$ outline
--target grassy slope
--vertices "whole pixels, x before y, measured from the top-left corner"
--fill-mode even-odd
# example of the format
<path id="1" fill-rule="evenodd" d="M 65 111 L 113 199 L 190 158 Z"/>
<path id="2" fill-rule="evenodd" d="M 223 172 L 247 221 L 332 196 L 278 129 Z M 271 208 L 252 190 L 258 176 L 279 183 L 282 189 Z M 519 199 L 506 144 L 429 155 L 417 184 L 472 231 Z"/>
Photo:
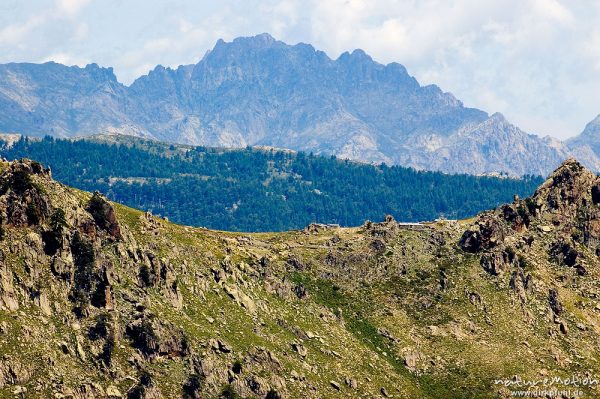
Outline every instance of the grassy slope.
<path id="1" fill-rule="evenodd" d="M 194 350 L 210 358 L 206 340 L 217 337 L 231 346 L 233 351 L 214 360 L 227 369 L 258 346 L 274 352 L 282 368 L 275 372 L 252 365 L 244 373 L 284 377 L 289 397 L 378 397 L 382 388 L 395 397 L 433 398 L 464 397 L 496 397 L 502 393 L 491 381 L 516 375 L 532 378 L 588 372 L 597 376 L 598 370 L 598 298 L 583 298 L 568 286 L 588 283 L 590 292 L 597 289 L 599 269 L 594 256 L 590 254 L 589 275 L 580 280 L 572 270 L 550 265 L 545 255 L 548 242 L 540 238 L 526 255 L 536 285 L 525 306 L 520 304 L 517 295 L 509 287 L 509 273 L 495 278 L 482 271 L 478 258 L 459 251 L 455 245 L 468 222 L 437 224 L 427 231 L 393 231 L 387 236 L 384 251 L 373 250 L 373 231 L 365 228 L 333 229 L 311 234 L 301 231 L 272 234 L 236 234 L 183 227 L 157 219 L 158 229 L 148 229 L 141 212 L 116 204 L 118 220 L 139 246 L 147 246 L 174 265 L 183 298 L 183 309 L 176 309 L 159 289 L 141 289 L 128 265 L 116 264 L 116 309 L 128 309 L 128 297 L 134 296 L 159 317 L 183 328 Z M 46 268 L 43 279 L 50 281 L 51 314 L 44 314 L 39 306 L 25 304 L 16 312 L 0 311 L 0 322 L 6 322 L 6 332 L 0 336 L 0 353 L 35 366 L 32 382 L 26 384 L 31 397 L 48 397 L 61 379 L 69 387 L 93 380 L 105 388 L 112 384 L 125 393 L 133 384 L 137 371 L 128 361 L 136 352 L 122 336 L 115 353 L 116 371 L 111 375 L 91 366 L 92 344 L 82 337 L 92 320 L 76 321 L 60 293 L 61 287 Z M 185 360 L 162 358 L 146 363 L 164 397 L 179 397 L 187 374 Z M 557 325 L 550 320 L 545 288 L 557 282 L 568 313 L 569 335 L 560 335 Z M 265 290 L 266 277 L 255 272 L 261 258 L 268 257 L 273 280 L 291 286 L 302 284 L 308 289 L 309 298 L 299 299 L 292 294 L 276 295 Z M 9 248 L 32 232 L 28 229 L 12 229 L 0 246 L 7 256 L 5 263 L 26 281 L 25 262 Z M 227 282 L 245 292 L 257 306 L 255 314 L 233 301 L 214 279 L 212 269 L 226 268 Z M 77 210 L 87 204 L 89 194 L 55 185 L 49 191 L 54 203 Z M 304 360 L 291 347 L 291 342 L 302 342 L 309 352 Z M 356 392 L 342 383 L 347 376 L 359 382 Z M 445 290 L 440 287 L 441 268 L 445 270 L 450 285 Z M 447 244 L 440 246 L 433 243 L 433 233 L 441 234 Z M 0 397 L 13 397 L 13 386 L 0 389 Z M 87 359 L 75 355 L 78 338 Z M 115 258 L 114 244 L 104 247 L 107 256 Z M 73 352 L 64 354 L 59 346 L 65 340 Z M 304 267 L 291 267 L 288 259 L 297 258 Z M 414 367 L 405 365 L 412 354 L 415 359 Z M 340 382 L 341 393 L 331 385 L 331 381 Z M 576 323 L 585 323 L 586 330 L 575 328 Z M 388 330 L 394 340 L 385 337 L 382 328 Z M 307 331 L 317 335 L 306 339 Z M 115 317 L 126 317 L 124 310 Z"/>

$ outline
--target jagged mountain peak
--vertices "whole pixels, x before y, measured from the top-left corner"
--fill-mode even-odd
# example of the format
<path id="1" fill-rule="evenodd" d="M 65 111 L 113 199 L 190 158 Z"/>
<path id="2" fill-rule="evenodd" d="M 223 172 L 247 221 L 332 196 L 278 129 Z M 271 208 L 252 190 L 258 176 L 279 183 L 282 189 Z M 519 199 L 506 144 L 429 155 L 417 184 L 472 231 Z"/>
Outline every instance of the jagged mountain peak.
<path id="1" fill-rule="evenodd" d="M 491 115 L 490 114 L 490 119 L 495 122 L 502 122 L 500 123 L 508 122 L 506 118 L 503 114 L 499 112 L 496 112 Z"/>
<path id="2" fill-rule="evenodd" d="M 423 86 L 399 63 L 379 64 L 361 49 L 344 53 L 334 60 L 309 44 L 288 45 L 266 33 L 217 43 L 198 63 L 173 69 L 158 66 L 126 87 L 117 82 L 112 70 L 92 64 L 84 68 L 71 68 L 55 64 L 34 65 L 27 67 L 12 64 L 0 65 L 0 109 L 12 111 L 0 113 L 0 130 L 42 136 L 49 134 L 62 137 L 88 135 L 111 131 L 127 131 L 161 140 L 185 144 L 233 147 L 261 145 L 335 155 L 362 161 L 388 163 L 447 172 L 485 173 L 504 172 L 515 176 L 531 173 L 547 175 L 562 159 L 574 154 L 588 165 L 600 165 L 600 161 L 590 148 L 571 154 L 566 146 L 562 147 L 534 136 L 523 138 L 524 133 L 500 116 L 464 106 L 460 100 L 433 84 Z"/>
<path id="3" fill-rule="evenodd" d="M 596 118 L 587 124 L 582 134 L 584 136 L 595 136 L 600 135 L 600 116 L 599 114 Z"/>
<path id="4" fill-rule="evenodd" d="M 588 123 L 582 133 L 568 140 L 567 143 L 578 158 L 586 157 L 590 154 L 596 155 L 600 154 L 600 114 L 595 119 Z"/>
<path id="5" fill-rule="evenodd" d="M 255 45 L 266 46 L 270 46 L 276 43 L 284 43 L 277 40 L 270 34 L 265 32 L 252 36 L 242 37 L 238 37 L 233 40 L 234 43 L 242 43 Z"/>
<path id="6" fill-rule="evenodd" d="M 294 47 L 276 39 L 268 33 L 264 33 L 253 36 L 238 37 L 229 42 L 222 39 L 218 40 L 210 53 L 219 53 L 225 51 L 260 51 L 275 48 L 281 49 Z"/>
<path id="7" fill-rule="evenodd" d="M 0 67 L 6 72 L 17 73 L 37 79 L 40 85 L 50 85 L 66 80 L 66 78 L 78 77 L 100 81 L 108 81 L 118 83 L 113 67 L 104 67 L 100 66 L 96 63 L 87 64 L 84 68 L 76 65 L 68 66 L 53 61 L 49 61 L 42 64 L 28 63 L 18 63 L 0 64 Z M 0 81 L 4 78 L 7 76 L 0 76 Z"/>
<path id="8" fill-rule="evenodd" d="M 509 121 L 506 118 L 502 113 L 497 112 L 491 115 L 486 115 L 486 117 L 474 131 L 480 133 L 484 130 L 488 134 L 500 134 L 507 130 L 521 133 L 522 132 L 518 127 L 514 125 Z"/>
<path id="9" fill-rule="evenodd" d="M 359 63 L 370 63 L 374 62 L 371 56 L 367 54 L 364 50 L 360 49 L 356 49 L 351 52 L 344 52 L 338 57 L 336 61 L 342 63 L 354 62 Z"/>

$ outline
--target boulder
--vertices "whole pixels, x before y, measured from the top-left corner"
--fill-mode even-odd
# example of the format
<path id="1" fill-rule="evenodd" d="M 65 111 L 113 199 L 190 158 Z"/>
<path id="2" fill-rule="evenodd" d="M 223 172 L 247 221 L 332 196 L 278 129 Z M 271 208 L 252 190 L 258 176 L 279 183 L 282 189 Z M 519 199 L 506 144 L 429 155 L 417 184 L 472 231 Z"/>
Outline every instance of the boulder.
<path id="1" fill-rule="evenodd" d="M 106 395 L 111 399 L 118 399 L 123 397 L 122 393 L 119 390 L 115 385 L 109 385 L 106 389 Z"/>
<path id="2" fill-rule="evenodd" d="M 356 390 L 358 387 L 358 383 L 356 379 L 355 378 L 347 377 L 346 377 L 344 381 L 347 386 L 352 389 Z"/>
<path id="3" fill-rule="evenodd" d="M 580 254 L 577 250 L 573 248 L 571 244 L 565 241 L 561 240 L 552 244 L 550 251 L 550 255 L 557 263 L 572 267 L 576 266 L 577 259 Z"/>
<path id="4" fill-rule="evenodd" d="M 256 313 L 257 309 L 255 302 L 246 294 L 243 291 L 232 285 L 224 284 L 223 287 L 224 290 L 229 296 L 231 298 L 242 307 L 246 309 L 249 313 L 254 314 Z"/>
<path id="5" fill-rule="evenodd" d="M 86 209 L 91 215 L 99 229 L 108 233 L 110 237 L 117 239 L 122 239 L 120 228 L 112 205 L 101 195 L 97 192 L 95 192 L 90 200 Z"/>
<path id="6" fill-rule="evenodd" d="M 296 352 L 303 358 L 307 356 L 308 352 L 306 348 L 306 347 L 299 343 L 295 342 L 291 344 L 292 349 Z"/>
<path id="7" fill-rule="evenodd" d="M 142 354 L 148 358 L 159 356 L 180 357 L 188 355 L 190 352 L 188 341 L 182 330 L 163 321 L 161 321 L 152 315 L 146 314 L 129 323 L 126 328 L 125 332 L 131 341 L 132 346 L 138 349 Z"/>
<path id="8" fill-rule="evenodd" d="M 475 253 L 494 248 L 504 240 L 505 234 L 498 220 L 492 215 L 484 215 L 476 222 L 472 229 L 466 230 L 463 234 L 459 242 L 460 248 L 469 253 Z"/>
<path id="9" fill-rule="evenodd" d="M 6 195 L 6 221 L 9 225 L 16 226 L 35 226 L 41 224 L 49 217 L 51 209 L 47 194 L 40 187 L 35 181 L 34 176 L 39 176 L 49 180 L 49 172 L 43 169 L 39 163 L 27 160 L 22 160 L 10 163 L 9 167 L 0 174 L 0 195 Z"/>
<path id="10" fill-rule="evenodd" d="M 555 315 L 559 316 L 563 311 L 563 307 L 559 299 L 559 295 L 557 290 L 553 288 L 549 290 L 548 298 L 549 304 L 549 305 Z"/>
<path id="11" fill-rule="evenodd" d="M 8 385 L 14 385 L 18 384 L 23 385 L 27 383 L 32 377 L 34 369 L 35 368 L 24 365 L 18 361 L 4 355 L 0 360 L 0 389 Z"/>
<path id="12" fill-rule="evenodd" d="M 497 250 L 495 251 L 482 254 L 480 260 L 480 264 L 485 271 L 490 274 L 496 276 L 500 274 L 505 270 L 513 266 L 518 266 L 518 260 L 515 251 L 511 248 L 506 248 L 500 251 Z"/>
<path id="13" fill-rule="evenodd" d="M 155 385 L 152 378 L 150 374 L 146 372 L 142 372 L 138 383 L 130 389 L 127 393 L 127 399 L 159 399 L 163 397 L 161 393 Z"/>

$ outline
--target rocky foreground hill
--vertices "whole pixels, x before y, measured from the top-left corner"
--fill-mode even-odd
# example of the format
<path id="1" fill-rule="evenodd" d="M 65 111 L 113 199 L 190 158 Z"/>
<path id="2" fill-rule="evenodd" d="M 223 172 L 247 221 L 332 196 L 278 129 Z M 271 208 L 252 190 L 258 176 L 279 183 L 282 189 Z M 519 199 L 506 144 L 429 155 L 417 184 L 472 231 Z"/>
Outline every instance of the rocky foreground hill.
<path id="1" fill-rule="evenodd" d="M 287 45 L 265 33 L 259 36 L 238 38 L 231 42 L 219 41 L 197 64 L 181 66 L 175 69 L 159 66 L 127 86 L 119 82 L 112 69 L 92 64 L 82 68 L 53 63 L 37 64 L 15 63 L 0 65 L 0 132 L 42 136 L 69 137 L 102 133 L 119 133 L 147 137 L 175 143 L 225 147 L 239 147 L 263 145 L 326 154 L 362 161 L 402 165 L 418 169 L 477 174 L 504 172 L 514 176 L 529 174 L 546 176 L 571 154 L 593 170 L 600 170 L 600 154 L 591 147 L 579 144 L 573 148 L 563 142 L 526 133 L 500 115 L 466 107 L 457 98 L 434 85 L 422 85 L 398 62 L 382 66 L 361 50 L 347 52 L 334 59 L 308 44 Z"/>
<path id="2" fill-rule="evenodd" d="M 314 224 L 301 231 L 272 234 L 236 234 L 184 227 L 107 201 L 100 195 L 77 191 L 53 181 L 48 170 L 34 161 L 2 163 L 0 167 L 0 213 L 2 217 L 0 251 L 0 397 L 67 398 L 176 398 L 239 397 L 262 398 L 383 397 L 409 398 L 508 397 L 521 381 L 571 377 L 590 398 L 600 395 L 595 379 L 599 379 L 600 296 L 600 179 L 572 159 L 561 165 L 531 198 L 520 199 L 469 220 L 404 226 L 393 219 L 346 229 Z"/>

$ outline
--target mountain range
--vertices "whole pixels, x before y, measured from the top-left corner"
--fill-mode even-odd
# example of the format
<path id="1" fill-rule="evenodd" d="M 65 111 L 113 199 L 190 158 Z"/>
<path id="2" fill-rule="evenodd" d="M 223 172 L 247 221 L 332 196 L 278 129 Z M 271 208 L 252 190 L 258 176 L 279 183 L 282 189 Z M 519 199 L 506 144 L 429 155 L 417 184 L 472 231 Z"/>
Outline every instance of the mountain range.
<path id="1" fill-rule="evenodd" d="M 546 175 L 566 158 L 573 155 L 593 170 L 600 170 L 598 122 L 592 123 L 581 136 L 566 143 L 525 133 L 502 116 L 466 107 L 451 94 L 434 85 L 421 86 L 398 62 L 382 66 L 361 50 L 343 53 L 336 60 L 307 44 L 288 45 L 266 34 L 251 37 L 238 38 L 230 42 L 220 40 L 197 64 L 181 66 L 175 69 L 159 66 L 127 87 L 118 81 L 112 69 L 90 64 L 84 68 L 70 67 L 55 63 L 35 64 L 0 64 L 0 131 L 39 136 L 48 135 L 68 137 L 101 133 L 122 133 L 176 143 L 222 147 L 269 146 L 326 154 L 369 162 L 395 164 L 421 169 L 478 174 L 501 172 L 511 175 L 537 174 Z"/>

